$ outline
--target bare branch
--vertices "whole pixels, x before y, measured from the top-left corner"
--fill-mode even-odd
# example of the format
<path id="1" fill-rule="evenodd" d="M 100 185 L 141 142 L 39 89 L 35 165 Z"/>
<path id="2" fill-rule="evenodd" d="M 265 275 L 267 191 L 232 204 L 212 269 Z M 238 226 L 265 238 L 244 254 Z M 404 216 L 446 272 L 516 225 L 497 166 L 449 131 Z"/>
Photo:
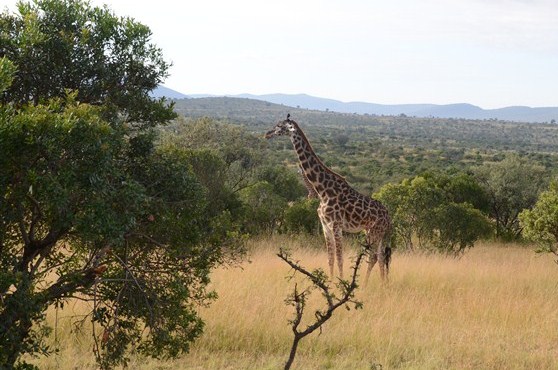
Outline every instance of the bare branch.
<path id="1" fill-rule="evenodd" d="M 317 270 L 310 272 L 297 262 L 292 261 L 291 256 L 281 248 L 277 256 L 287 263 L 295 271 L 300 273 L 310 280 L 312 286 L 300 292 L 297 283 L 295 285 L 293 294 L 285 301 L 289 304 L 295 305 L 295 317 L 290 322 L 294 336 L 289 356 L 284 368 L 286 370 L 290 369 L 294 360 L 299 342 L 303 338 L 318 329 L 322 331 L 322 326 L 326 321 L 330 319 L 336 309 L 350 302 L 355 303 L 355 308 L 360 308 L 363 304 L 357 301 L 353 301 L 354 293 L 358 286 L 357 282 L 358 278 L 358 270 L 365 256 L 369 251 L 368 246 L 364 246 L 358 255 L 352 268 L 351 281 L 341 280 L 336 284 L 342 295 L 339 299 L 332 291 L 332 287 L 327 282 L 327 278 L 325 274 L 322 270 Z M 310 293 L 312 288 L 318 288 L 326 300 L 327 306 L 324 310 L 317 310 L 315 313 L 315 321 L 307 326 L 302 332 L 298 328 L 302 320 L 307 297 Z"/>
<path id="2" fill-rule="evenodd" d="M 127 237 L 132 236 L 137 236 L 146 239 L 156 245 L 163 248 L 167 247 L 166 245 L 160 242 L 145 234 L 141 233 L 133 232 L 134 233 L 130 233 L 126 234 Z"/>
<path id="3" fill-rule="evenodd" d="M 152 308 L 150 303 L 148 297 L 143 288 L 135 276 L 129 268 L 129 267 L 125 261 L 121 259 L 118 255 L 115 254 L 113 255 L 120 264 L 126 271 L 132 279 L 138 288 L 145 298 L 146 306 L 148 308 L 150 315 L 150 323 L 154 322 L 154 316 Z"/>

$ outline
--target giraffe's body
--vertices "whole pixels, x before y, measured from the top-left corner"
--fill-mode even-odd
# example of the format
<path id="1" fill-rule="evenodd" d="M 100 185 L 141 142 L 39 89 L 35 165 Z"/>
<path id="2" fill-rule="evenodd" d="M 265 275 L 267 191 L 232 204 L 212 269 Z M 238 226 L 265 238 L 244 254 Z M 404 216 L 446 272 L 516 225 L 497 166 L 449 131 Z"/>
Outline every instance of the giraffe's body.
<path id="1" fill-rule="evenodd" d="M 378 245 L 377 252 L 370 255 L 367 280 L 371 269 L 375 263 L 379 261 L 382 278 L 386 276 L 391 250 L 388 243 L 391 230 L 391 223 L 387 210 L 380 202 L 362 194 L 351 187 L 343 177 L 329 169 L 316 155 L 309 142 L 297 123 L 287 118 L 287 120 L 279 122 L 274 129 L 265 134 L 267 139 L 276 136 L 289 135 L 298 157 L 305 182 L 311 186 L 320 201 L 318 213 L 322 225 L 328 252 L 328 259 L 331 276 L 334 271 L 334 262 L 336 256 L 340 276 L 343 276 L 343 251 L 341 238 L 343 231 L 353 233 L 365 231 L 367 244 L 371 246 Z"/>

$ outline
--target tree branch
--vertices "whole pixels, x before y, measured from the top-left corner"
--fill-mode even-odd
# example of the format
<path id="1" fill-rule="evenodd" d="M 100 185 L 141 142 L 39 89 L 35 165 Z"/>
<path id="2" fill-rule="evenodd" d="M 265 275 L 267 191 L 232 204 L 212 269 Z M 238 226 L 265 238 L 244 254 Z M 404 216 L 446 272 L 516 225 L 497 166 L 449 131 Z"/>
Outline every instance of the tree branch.
<path id="1" fill-rule="evenodd" d="M 24 246 L 24 250 L 22 259 L 18 266 L 19 271 L 24 271 L 32 260 L 40 253 L 46 254 L 46 250 L 47 250 L 56 244 L 60 239 L 69 229 L 61 229 L 55 230 L 51 229 L 45 237 L 45 238 L 39 241 L 33 240 Z"/>
<path id="2" fill-rule="evenodd" d="M 355 308 L 362 308 L 362 303 L 357 301 L 353 301 L 355 291 L 358 286 L 357 282 L 358 278 L 358 270 L 365 255 L 370 252 L 369 246 L 364 246 L 358 255 L 352 268 L 351 281 L 341 280 L 335 285 L 341 290 L 342 296 L 338 299 L 333 292 L 331 287 L 327 283 L 327 278 L 324 272 L 320 269 L 310 272 L 298 263 L 291 260 L 291 256 L 281 248 L 277 255 L 297 272 L 302 274 L 311 281 L 312 286 L 299 293 L 298 284 L 295 284 L 294 291 L 290 298 L 286 300 L 286 304 L 292 304 L 295 308 L 295 317 L 290 322 L 294 336 L 289 356 L 284 368 L 286 370 L 290 369 L 294 360 L 299 343 L 301 339 L 318 329 L 321 331 L 322 325 L 332 317 L 334 311 L 338 308 L 350 302 L 355 303 Z M 325 310 L 317 310 L 315 313 L 315 321 L 307 326 L 304 330 L 299 331 L 298 327 L 302 321 L 307 298 L 313 287 L 321 290 L 323 296 L 326 300 L 327 306 Z"/>
<path id="3" fill-rule="evenodd" d="M 26 248 L 29 244 L 30 246 L 31 241 L 25 227 L 24 220 L 25 217 L 23 208 L 21 204 L 18 205 L 18 210 L 20 214 L 19 216 L 18 226 L 23 240 Z"/>
<path id="4" fill-rule="evenodd" d="M 74 292 L 79 288 L 85 288 L 89 287 L 94 283 L 95 279 L 102 271 L 91 268 L 86 270 L 82 270 L 74 274 L 63 276 L 55 283 L 48 288 L 43 292 L 44 302 L 50 302 L 50 301 L 66 297 L 68 293 Z"/>
<path id="5" fill-rule="evenodd" d="M 163 248 L 167 247 L 166 245 L 160 242 L 145 234 L 136 232 L 126 233 L 126 237 L 133 236 L 137 236 L 146 239 L 156 245 Z"/>
<path id="6" fill-rule="evenodd" d="M 29 227 L 29 231 L 28 235 L 30 240 L 34 240 L 35 236 L 35 227 L 37 223 L 43 216 L 39 202 L 33 197 L 29 194 L 25 195 L 33 204 L 33 213 L 31 222 Z"/>
<path id="7" fill-rule="evenodd" d="M 143 294 L 146 303 L 146 307 L 148 308 L 150 316 L 150 319 L 149 324 L 152 325 L 155 320 L 154 317 L 153 310 L 149 301 L 148 297 L 143 288 L 137 279 L 129 268 L 126 262 L 119 257 L 115 254 L 114 255 L 114 256 L 121 265 L 126 271 L 132 279 L 138 288 Z"/>

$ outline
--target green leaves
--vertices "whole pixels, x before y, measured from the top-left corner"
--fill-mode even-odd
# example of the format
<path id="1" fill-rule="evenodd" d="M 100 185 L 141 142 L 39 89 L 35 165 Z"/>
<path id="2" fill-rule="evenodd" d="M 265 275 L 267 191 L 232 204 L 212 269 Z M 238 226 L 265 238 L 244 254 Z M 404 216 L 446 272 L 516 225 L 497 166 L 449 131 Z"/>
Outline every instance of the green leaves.
<path id="1" fill-rule="evenodd" d="M 278 222 L 282 219 L 284 210 L 286 209 L 287 203 L 285 199 L 275 193 L 272 185 L 265 181 L 261 181 L 240 191 L 240 198 L 246 206 L 247 219 L 250 220 L 249 227 L 251 232 L 256 233 L 263 231 L 272 231 Z"/>
<path id="2" fill-rule="evenodd" d="M 458 255 L 464 252 L 467 248 L 471 248 L 478 239 L 488 237 L 493 230 L 485 215 L 468 203 L 458 203 L 448 202 L 441 204 L 433 210 L 430 218 L 426 219 L 429 231 L 428 236 L 434 247 L 439 251 L 451 255 Z"/>
<path id="3" fill-rule="evenodd" d="M 0 93 L 6 90 L 12 83 L 16 70 L 15 66 L 10 60 L 3 56 L 0 60 Z"/>
<path id="4" fill-rule="evenodd" d="M 105 106 L 107 114 L 125 113 L 126 121 L 133 122 L 136 128 L 153 127 L 175 117 L 172 107 L 163 100 L 156 101 L 149 98 L 149 92 L 161 83 L 166 76 L 170 64 L 164 61 L 161 50 L 150 43 L 151 32 L 148 27 L 128 18 L 117 17 L 107 8 L 95 8 L 85 2 L 68 0 L 39 0 L 33 3 L 19 3 L 20 14 L 1 13 L 0 18 L 0 54 L 10 59 L 17 67 L 19 72 L 1 99 L 4 103 L 11 102 L 21 105 L 30 102 L 37 104 L 42 100 L 64 96 L 66 88 L 77 91 L 79 102 Z"/>
<path id="5" fill-rule="evenodd" d="M 549 252 L 556 254 L 558 250 L 558 181 L 554 180 L 550 185 L 549 189 L 541 193 L 536 203 L 532 209 L 525 210 L 519 215 L 524 237 L 537 243 L 542 251 Z"/>
<path id="6" fill-rule="evenodd" d="M 533 206 L 540 191 L 544 186 L 546 179 L 544 167 L 530 162 L 515 155 L 509 155 L 497 163 L 483 165 L 475 170 L 475 175 L 479 180 L 480 184 L 489 196 L 490 216 L 495 220 L 497 236 L 506 239 L 518 238 L 521 232 L 518 216 L 520 212 Z"/>
<path id="7" fill-rule="evenodd" d="M 491 227 L 485 215 L 468 202 L 469 199 L 482 199 L 484 194 L 481 188 L 475 185 L 474 179 L 462 174 L 447 176 L 439 174 L 428 174 L 424 177 L 418 176 L 412 179 L 407 179 L 398 184 L 390 184 L 383 186 L 375 196 L 386 205 L 390 212 L 399 246 L 405 249 L 433 250 L 452 255 L 460 254 L 468 248 L 473 246 L 476 240 L 489 235 Z M 469 192 L 455 190 L 469 188 Z"/>
<path id="8" fill-rule="evenodd" d="M 319 218 L 317 216 L 317 210 L 319 203 L 319 199 L 304 199 L 295 202 L 285 210 L 284 219 L 284 226 L 287 231 L 291 233 L 296 233 L 305 232 L 311 234 L 316 234 L 319 232 L 320 224 Z"/>
<path id="9" fill-rule="evenodd" d="M 8 120 L 0 123 L 1 142 L 6 154 L 0 161 L 3 172 L 11 182 L 5 191 L 11 194 L 4 206 L 11 208 L 24 207 L 40 207 L 43 216 L 34 226 L 48 228 L 43 222 L 55 224 L 57 228 L 73 227 L 88 235 L 104 235 L 113 234 L 112 239 L 122 239 L 122 233 L 111 231 L 114 227 L 113 223 L 128 223 L 126 215 L 110 207 L 106 207 L 107 199 L 114 198 L 132 199 L 127 195 L 130 184 L 117 178 L 123 176 L 118 174 L 116 155 L 125 145 L 123 138 L 118 136 L 108 123 L 100 119 L 98 108 L 66 101 L 66 107 L 60 111 L 61 99 L 56 99 L 47 105 L 27 106 Z"/>
<path id="10" fill-rule="evenodd" d="M 85 299 L 95 295 L 94 322 L 109 334 L 104 345 L 98 349 L 100 365 L 107 367 L 124 363 L 131 344 L 142 340 L 146 327 L 151 334 L 141 346 L 145 353 L 156 356 L 175 355 L 188 349 L 190 342 L 200 335 L 204 322 L 197 316 L 196 305 L 209 303 L 216 295 L 206 290 L 211 269 L 217 264 L 227 262 L 242 250 L 242 239 L 233 229 L 225 212 L 208 212 L 207 191 L 194 175 L 187 153 L 180 150 L 155 149 L 153 145 L 154 136 L 145 131 L 129 140 L 127 133 L 102 119 L 98 107 L 77 103 L 71 95 L 68 99 L 53 99 L 48 104 L 27 105 L 18 110 L 5 110 L 5 120 L 0 121 L 0 143 L 4 151 L 0 161 L 1 180 L 0 227 L 1 256 L 0 261 L 0 291 L 4 304 L 0 305 L 0 317 L 7 325 L 0 333 L 0 342 L 25 322 L 42 319 L 41 313 L 51 304 L 78 293 Z M 38 287 L 25 296 L 8 290 L 13 284 L 19 293 L 22 282 Z M 20 320 L 9 307 L 19 307 L 22 299 L 36 304 L 18 310 L 22 315 Z M 18 332 L 21 340 L 36 337 L 27 328 Z M 53 271 L 58 278 L 54 282 L 44 280 Z M 16 347 L 8 351 L 16 355 L 25 349 Z M 96 280 L 96 290 L 90 289 Z"/>

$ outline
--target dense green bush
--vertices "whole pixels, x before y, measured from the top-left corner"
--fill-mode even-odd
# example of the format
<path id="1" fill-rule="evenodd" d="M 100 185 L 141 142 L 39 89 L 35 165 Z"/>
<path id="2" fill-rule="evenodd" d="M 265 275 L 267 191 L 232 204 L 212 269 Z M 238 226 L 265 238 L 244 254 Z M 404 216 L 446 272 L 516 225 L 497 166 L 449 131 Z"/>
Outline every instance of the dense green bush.
<path id="1" fill-rule="evenodd" d="M 469 189 L 477 189 L 479 193 L 478 198 L 482 197 L 482 189 L 471 185 L 469 177 L 465 182 L 462 174 L 451 176 L 437 176 L 431 173 L 424 177 L 418 176 L 414 178 L 405 180 L 398 184 L 388 184 L 381 188 L 374 196 L 384 203 L 388 209 L 392 218 L 397 247 L 409 250 L 432 250 L 455 255 L 462 253 L 467 248 L 472 247 L 478 239 L 489 235 L 491 228 L 489 221 L 481 211 L 473 207 L 470 203 L 459 200 L 453 190 L 460 187 L 465 183 Z"/>
<path id="2" fill-rule="evenodd" d="M 262 163 L 265 159 L 265 153 L 262 139 L 251 134 L 240 126 L 208 118 L 200 118 L 198 119 L 179 119 L 169 126 L 162 129 L 161 142 L 164 145 L 193 150 L 200 150 L 209 151 L 220 158 L 225 166 L 218 171 L 223 172 L 227 188 L 232 192 L 236 192 L 255 183 L 257 179 L 256 170 L 261 167 Z"/>
<path id="3" fill-rule="evenodd" d="M 532 209 L 524 210 L 519 216 L 524 237 L 535 242 L 539 245 L 541 251 L 550 252 L 558 256 L 558 180 L 555 180 L 550 183 L 549 189 L 541 193 L 536 203 Z"/>
<path id="4" fill-rule="evenodd" d="M 295 171 L 284 166 L 275 166 L 265 165 L 258 171 L 257 176 L 259 180 L 266 181 L 272 185 L 275 193 L 279 195 L 288 201 L 294 201 L 305 196 L 307 192 L 303 185 L 301 185 L 301 175 L 296 173 Z"/>
<path id="5" fill-rule="evenodd" d="M 317 213 L 317 208 L 319 204 L 319 199 L 303 199 L 293 203 L 290 207 L 285 210 L 284 217 L 284 228 L 286 232 L 293 233 L 299 233 L 318 234 L 320 227 L 320 222 Z"/>
<path id="6" fill-rule="evenodd" d="M 247 231 L 252 234 L 265 233 L 269 233 L 279 229 L 282 223 L 285 211 L 287 207 L 287 201 L 282 197 L 275 193 L 272 185 L 265 181 L 260 181 L 252 185 L 241 190 L 239 194 L 242 201 L 245 207 L 245 223 Z"/>

